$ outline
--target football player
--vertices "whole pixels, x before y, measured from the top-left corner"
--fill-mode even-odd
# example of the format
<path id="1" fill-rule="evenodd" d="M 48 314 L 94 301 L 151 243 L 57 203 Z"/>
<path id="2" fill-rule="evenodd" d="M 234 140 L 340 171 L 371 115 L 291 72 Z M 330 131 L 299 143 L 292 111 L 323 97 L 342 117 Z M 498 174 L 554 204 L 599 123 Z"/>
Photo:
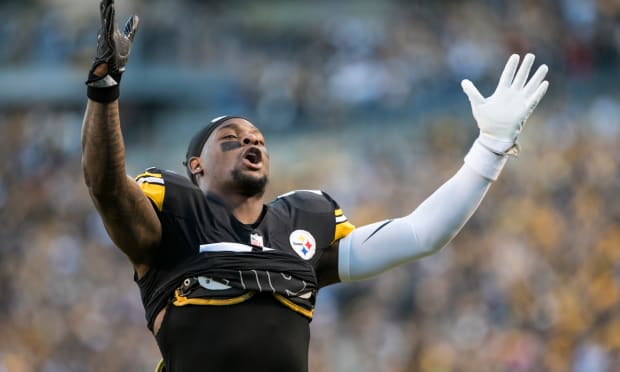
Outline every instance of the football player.
<path id="1" fill-rule="evenodd" d="M 158 370 L 175 371 L 306 371 L 308 367 L 309 323 L 312 318 L 318 290 L 326 285 L 368 278 L 401 264 L 432 254 L 447 244 L 458 232 L 477 208 L 493 181 L 497 179 L 509 156 L 518 153 L 517 139 L 526 120 L 548 89 L 544 64 L 528 79 L 535 56 L 527 54 L 520 65 L 517 54 L 509 58 L 494 93 L 485 99 L 468 79 L 461 85 L 469 99 L 480 134 L 465 157 L 462 167 L 410 214 L 355 228 L 347 219 L 337 202 L 323 191 L 292 191 L 267 203 L 263 198 L 270 171 L 270 159 L 263 134 L 251 120 L 238 116 L 217 117 L 196 133 L 189 144 L 185 160 L 187 176 L 151 167 L 135 178 L 126 176 L 124 147 L 119 116 L 119 86 L 139 23 L 138 16 L 130 17 L 121 31 L 115 24 L 113 0 L 101 0 L 101 21 L 96 56 L 87 81 L 87 103 L 82 132 L 83 170 L 88 190 L 112 240 L 132 261 L 145 310 L 148 328 L 155 336 L 163 358 Z"/>

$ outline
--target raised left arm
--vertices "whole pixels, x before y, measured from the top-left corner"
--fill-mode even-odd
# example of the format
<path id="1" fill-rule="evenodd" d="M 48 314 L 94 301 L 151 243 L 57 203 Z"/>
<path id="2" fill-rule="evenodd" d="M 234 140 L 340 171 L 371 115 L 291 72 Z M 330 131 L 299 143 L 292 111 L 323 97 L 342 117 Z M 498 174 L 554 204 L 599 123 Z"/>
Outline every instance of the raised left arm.
<path id="1" fill-rule="evenodd" d="M 470 101 L 473 113 L 480 130 L 480 135 L 465 158 L 465 163 L 458 172 L 438 189 L 409 215 L 360 227 L 338 242 L 337 258 L 338 276 L 341 281 L 351 281 L 371 277 L 398 265 L 432 254 L 446 245 L 461 229 L 477 209 L 493 181 L 497 179 L 509 156 L 518 153 L 517 139 L 526 120 L 545 94 L 549 83 L 543 80 L 547 72 L 547 66 L 543 65 L 526 81 L 535 57 L 529 53 L 518 70 L 519 57 L 515 54 L 509 58 L 496 90 L 490 97 L 484 98 L 469 80 L 463 80 L 462 86 Z"/>

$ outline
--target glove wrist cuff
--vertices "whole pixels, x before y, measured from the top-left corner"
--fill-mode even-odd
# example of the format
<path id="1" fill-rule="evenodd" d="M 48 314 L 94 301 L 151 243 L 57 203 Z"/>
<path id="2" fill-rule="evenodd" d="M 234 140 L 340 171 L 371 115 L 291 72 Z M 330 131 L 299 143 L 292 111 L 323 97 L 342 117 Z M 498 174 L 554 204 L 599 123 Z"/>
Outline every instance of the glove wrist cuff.
<path id="1" fill-rule="evenodd" d="M 95 87 L 89 85 L 87 88 L 87 94 L 88 98 L 94 101 L 102 103 L 108 103 L 116 100 L 120 97 L 120 92 L 119 85 L 108 87 L 101 88 Z"/>
<path id="2" fill-rule="evenodd" d="M 474 142 L 472 147 L 464 159 L 465 164 L 482 176 L 494 182 L 499 176 L 508 159 L 508 157 L 504 155 L 499 155 L 481 144 L 479 139 Z"/>
<path id="3" fill-rule="evenodd" d="M 500 139 L 491 135 L 484 133 L 480 133 L 477 142 L 488 150 L 499 156 L 509 155 L 517 157 L 520 151 L 520 147 L 516 140 L 510 140 Z"/>
<path id="4" fill-rule="evenodd" d="M 119 83 L 120 83 L 121 74 L 113 74 L 115 75 L 108 74 L 103 77 L 98 77 L 90 73 L 88 81 L 86 82 L 87 88 L 87 95 L 91 100 L 103 103 L 115 101 L 120 95 Z"/>

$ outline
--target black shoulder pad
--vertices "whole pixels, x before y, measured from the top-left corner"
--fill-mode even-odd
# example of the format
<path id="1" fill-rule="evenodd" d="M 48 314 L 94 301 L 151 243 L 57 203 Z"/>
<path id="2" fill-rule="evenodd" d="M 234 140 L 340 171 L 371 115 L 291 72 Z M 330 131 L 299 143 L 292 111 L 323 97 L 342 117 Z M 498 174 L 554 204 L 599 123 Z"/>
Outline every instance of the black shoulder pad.
<path id="1" fill-rule="evenodd" d="M 288 204 L 297 209 L 318 213 L 332 212 L 334 210 L 334 206 L 330 198 L 323 192 L 319 190 L 295 190 L 279 196 L 276 200 L 284 201 Z"/>
<path id="2" fill-rule="evenodd" d="M 162 170 L 156 167 L 150 167 L 146 169 L 145 172 L 152 173 L 156 173 L 161 174 L 162 172 Z"/>
<path id="3" fill-rule="evenodd" d="M 195 185 L 185 176 L 170 170 L 165 170 L 161 171 L 162 174 L 165 178 L 167 183 L 175 184 L 184 187 L 197 188 L 199 188 Z"/>

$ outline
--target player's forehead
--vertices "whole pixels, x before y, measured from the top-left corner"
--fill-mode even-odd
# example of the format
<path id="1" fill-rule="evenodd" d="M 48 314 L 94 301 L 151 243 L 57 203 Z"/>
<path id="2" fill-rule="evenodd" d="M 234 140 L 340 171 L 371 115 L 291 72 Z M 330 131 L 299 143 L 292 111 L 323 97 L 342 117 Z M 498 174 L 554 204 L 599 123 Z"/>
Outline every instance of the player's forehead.
<path id="1" fill-rule="evenodd" d="M 240 118 L 232 118 L 227 120 L 215 129 L 214 135 L 222 131 L 229 130 L 233 130 L 238 132 L 241 131 L 246 131 L 257 134 L 262 134 L 259 129 L 246 119 Z"/>

